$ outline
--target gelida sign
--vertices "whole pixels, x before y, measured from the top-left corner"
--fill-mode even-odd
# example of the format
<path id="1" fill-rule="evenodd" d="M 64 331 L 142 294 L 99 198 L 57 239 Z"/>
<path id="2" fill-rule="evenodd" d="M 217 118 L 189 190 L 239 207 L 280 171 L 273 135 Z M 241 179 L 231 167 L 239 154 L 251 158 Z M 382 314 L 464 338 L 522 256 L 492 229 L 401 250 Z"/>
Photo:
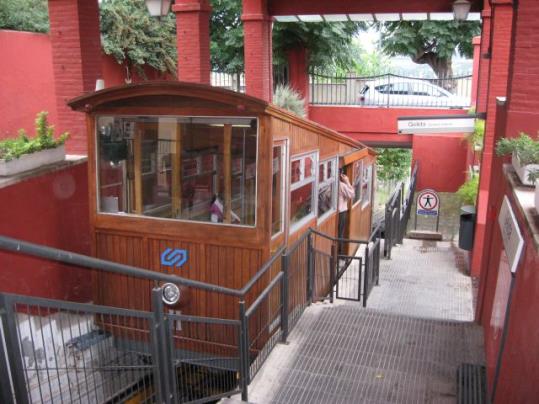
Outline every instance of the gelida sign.
<path id="1" fill-rule="evenodd" d="M 475 118 L 467 115 L 457 116 L 449 116 L 428 117 L 406 117 L 398 118 L 398 134 L 404 134 L 438 133 L 473 133 L 474 129 Z"/>

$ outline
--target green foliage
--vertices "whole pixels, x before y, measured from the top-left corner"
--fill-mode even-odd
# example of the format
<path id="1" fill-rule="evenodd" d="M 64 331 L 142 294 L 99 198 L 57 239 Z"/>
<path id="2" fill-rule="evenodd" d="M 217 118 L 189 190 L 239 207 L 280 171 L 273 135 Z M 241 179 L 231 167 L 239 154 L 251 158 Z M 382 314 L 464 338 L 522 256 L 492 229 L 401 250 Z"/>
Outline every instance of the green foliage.
<path id="1" fill-rule="evenodd" d="M 290 111 L 304 118 L 306 114 L 305 111 L 304 100 L 300 96 L 295 90 L 288 86 L 278 85 L 276 88 L 273 98 L 273 103 L 278 106 L 285 109 Z"/>
<path id="2" fill-rule="evenodd" d="M 391 148 L 379 148 L 375 150 L 378 154 L 377 159 L 377 178 L 384 182 L 402 180 L 409 177 L 411 165 L 411 149 Z"/>
<path id="3" fill-rule="evenodd" d="M 479 185 L 479 175 L 475 175 L 468 180 L 458 189 L 457 194 L 461 200 L 464 205 L 471 205 L 475 206 L 476 204 L 477 197 Z"/>
<path id="4" fill-rule="evenodd" d="M 126 66 L 129 73 L 132 68 L 136 69 L 138 74 L 145 78 L 143 66 L 148 65 L 161 72 L 176 73 L 176 24 L 173 12 L 160 19 L 149 16 L 144 0 L 102 0 L 100 7 L 100 26 L 102 37 L 102 46 L 105 53 L 114 56 L 118 63 Z"/>
<path id="5" fill-rule="evenodd" d="M 0 0 L 0 29 L 6 29 L 20 31 L 40 32 L 45 33 L 49 31 L 48 4 L 48 0 Z"/>
<path id="6" fill-rule="evenodd" d="M 286 60 L 286 51 L 304 45 L 309 51 L 309 67 L 314 68 L 339 68 L 348 69 L 355 66 L 353 37 L 364 25 L 355 22 L 317 23 L 283 23 L 275 22 L 273 28 L 273 61 L 275 65 L 284 65 Z M 243 71 L 244 61 L 243 32 L 241 17 L 241 0 L 212 0 L 211 31 L 211 62 L 213 68 L 229 73 L 237 73 Z"/>
<path id="7" fill-rule="evenodd" d="M 417 64 L 429 64 L 440 79 L 443 75 L 448 78 L 451 74 L 451 59 L 456 50 L 461 55 L 469 58 L 473 57 L 472 37 L 480 34 L 481 27 L 479 22 L 439 21 L 397 21 L 378 24 L 381 31 L 381 43 L 384 52 L 391 56 L 401 55 L 410 57 Z"/>
<path id="8" fill-rule="evenodd" d="M 25 154 L 29 154 L 47 149 L 55 148 L 65 143 L 69 136 L 68 132 L 63 133 L 56 140 L 54 137 L 54 126 L 48 124 L 47 117 L 49 112 L 43 111 L 38 113 L 35 121 L 36 127 L 35 137 L 30 139 L 24 129 L 19 129 L 17 138 L 0 141 L 0 159 L 8 161 Z"/>
<path id="9" fill-rule="evenodd" d="M 530 164 L 539 164 L 539 140 L 535 140 L 522 131 L 518 137 L 514 138 L 503 138 L 498 141 L 496 147 L 496 154 L 499 156 L 504 156 L 516 152 L 520 160 L 521 164 L 525 165 Z"/>

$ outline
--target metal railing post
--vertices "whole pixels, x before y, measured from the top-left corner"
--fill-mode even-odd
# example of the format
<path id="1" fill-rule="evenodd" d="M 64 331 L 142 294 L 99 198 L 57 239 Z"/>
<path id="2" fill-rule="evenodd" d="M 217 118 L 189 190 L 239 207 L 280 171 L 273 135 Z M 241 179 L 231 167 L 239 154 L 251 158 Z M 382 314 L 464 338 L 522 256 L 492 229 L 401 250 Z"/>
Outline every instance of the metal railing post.
<path id="1" fill-rule="evenodd" d="M 242 401 L 248 402 L 249 366 L 249 353 L 248 332 L 246 310 L 245 305 L 245 301 L 239 301 L 239 316 L 240 320 L 239 345 L 240 353 L 239 357 L 240 381 L 241 397 Z"/>
<path id="2" fill-rule="evenodd" d="M 336 271 L 338 267 L 338 259 L 337 255 L 338 253 L 338 249 L 335 244 L 332 244 L 331 247 L 330 271 L 330 303 L 333 303 L 334 299 L 334 289 L 336 282 Z"/>
<path id="3" fill-rule="evenodd" d="M 282 254 L 282 269 L 283 275 L 281 293 L 281 332 L 282 330 L 281 339 L 281 343 L 286 343 L 289 330 L 288 323 L 288 317 L 289 295 L 289 281 L 288 276 L 289 256 L 286 254 Z"/>
<path id="4" fill-rule="evenodd" d="M 369 255 L 369 249 L 368 244 L 365 249 L 365 259 L 364 263 L 365 267 L 364 275 L 363 290 L 363 307 L 365 308 L 367 304 L 368 292 L 369 285 L 370 269 L 371 261 Z"/>
<path id="5" fill-rule="evenodd" d="M 309 229 L 309 233 L 307 237 L 307 247 L 308 251 L 307 258 L 307 283 L 306 287 L 307 291 L 307 301 L 310 306 L 313 300 L 314 266 L 314 258 L 312 238 L 312 234 Z"/>
<path id="6" fill-rule="evenodd" d="M 6 304 L 6 297 L 0 294 L 0 313 L 2 320 L 2 324 L 5 341 L 6 351 L 0 359 L 3 363 L 5 358 L 8 360 L 11 379 L 15 397 L 14 401 L 11 393 L 11 389 L 9 377 L 0 381 L 0 385 L 2 390 L 1 398 L 5 401 L 5 396 L 8 396 L 7 403 L 15 402 L 24 404 L 29 403 L 28 396 L 28 392 L 25 379 L 21 353 L 18 341 L 17 324 L 15 318 L 16 314 L 11 304 Z M 8 370 L 4 369 L 2 373 Z"/>
<path id="7" fill-rule="evenodd" d="M 170 386 L 169 372 L 172 370 L 172 365 L 167 366 L 167 361 L 173 360 L 168 356 L 166 325 L 164 311 L 164 304 L 162 300 L 162 289 L 158 287 L 152 288 L 152 308 L 154 323 L 154 338 L 153 342 L 155 345 L 154 350 L 157 354 L 157 377 L 160 389 L 160 402 L 168 404 L 172 402 L 172 396 Z"/>

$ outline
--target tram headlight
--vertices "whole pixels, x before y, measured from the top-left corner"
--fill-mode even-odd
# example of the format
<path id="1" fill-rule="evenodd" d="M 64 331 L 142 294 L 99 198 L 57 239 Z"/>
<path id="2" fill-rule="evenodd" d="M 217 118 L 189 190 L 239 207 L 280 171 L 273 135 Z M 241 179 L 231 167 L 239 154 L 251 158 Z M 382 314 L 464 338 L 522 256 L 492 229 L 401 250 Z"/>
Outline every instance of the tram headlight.
<path id="1" fill-rule="evenodd" d="M 179 300 L 181 296 L 181 294 L 180 290 L 178 286 L 172 283 L 167 283 L 162 286 L 162 298 L 164 303 L 168 305 L 172 305 L 176 304 Z"/>

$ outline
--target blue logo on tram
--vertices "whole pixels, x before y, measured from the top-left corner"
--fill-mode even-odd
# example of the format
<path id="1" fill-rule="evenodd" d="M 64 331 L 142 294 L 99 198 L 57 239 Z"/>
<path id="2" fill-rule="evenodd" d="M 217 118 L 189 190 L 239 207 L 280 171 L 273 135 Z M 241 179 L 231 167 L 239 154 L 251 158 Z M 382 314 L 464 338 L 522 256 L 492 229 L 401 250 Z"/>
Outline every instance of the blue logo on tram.
<path id="1" fill-rule="evenodd" d="M 181 267 L 188 259 L 188 251 L 184 249 L 176 249 L 166 248 L 161 255 L 161 265 L 165 266 L 174 267 Z"/>

